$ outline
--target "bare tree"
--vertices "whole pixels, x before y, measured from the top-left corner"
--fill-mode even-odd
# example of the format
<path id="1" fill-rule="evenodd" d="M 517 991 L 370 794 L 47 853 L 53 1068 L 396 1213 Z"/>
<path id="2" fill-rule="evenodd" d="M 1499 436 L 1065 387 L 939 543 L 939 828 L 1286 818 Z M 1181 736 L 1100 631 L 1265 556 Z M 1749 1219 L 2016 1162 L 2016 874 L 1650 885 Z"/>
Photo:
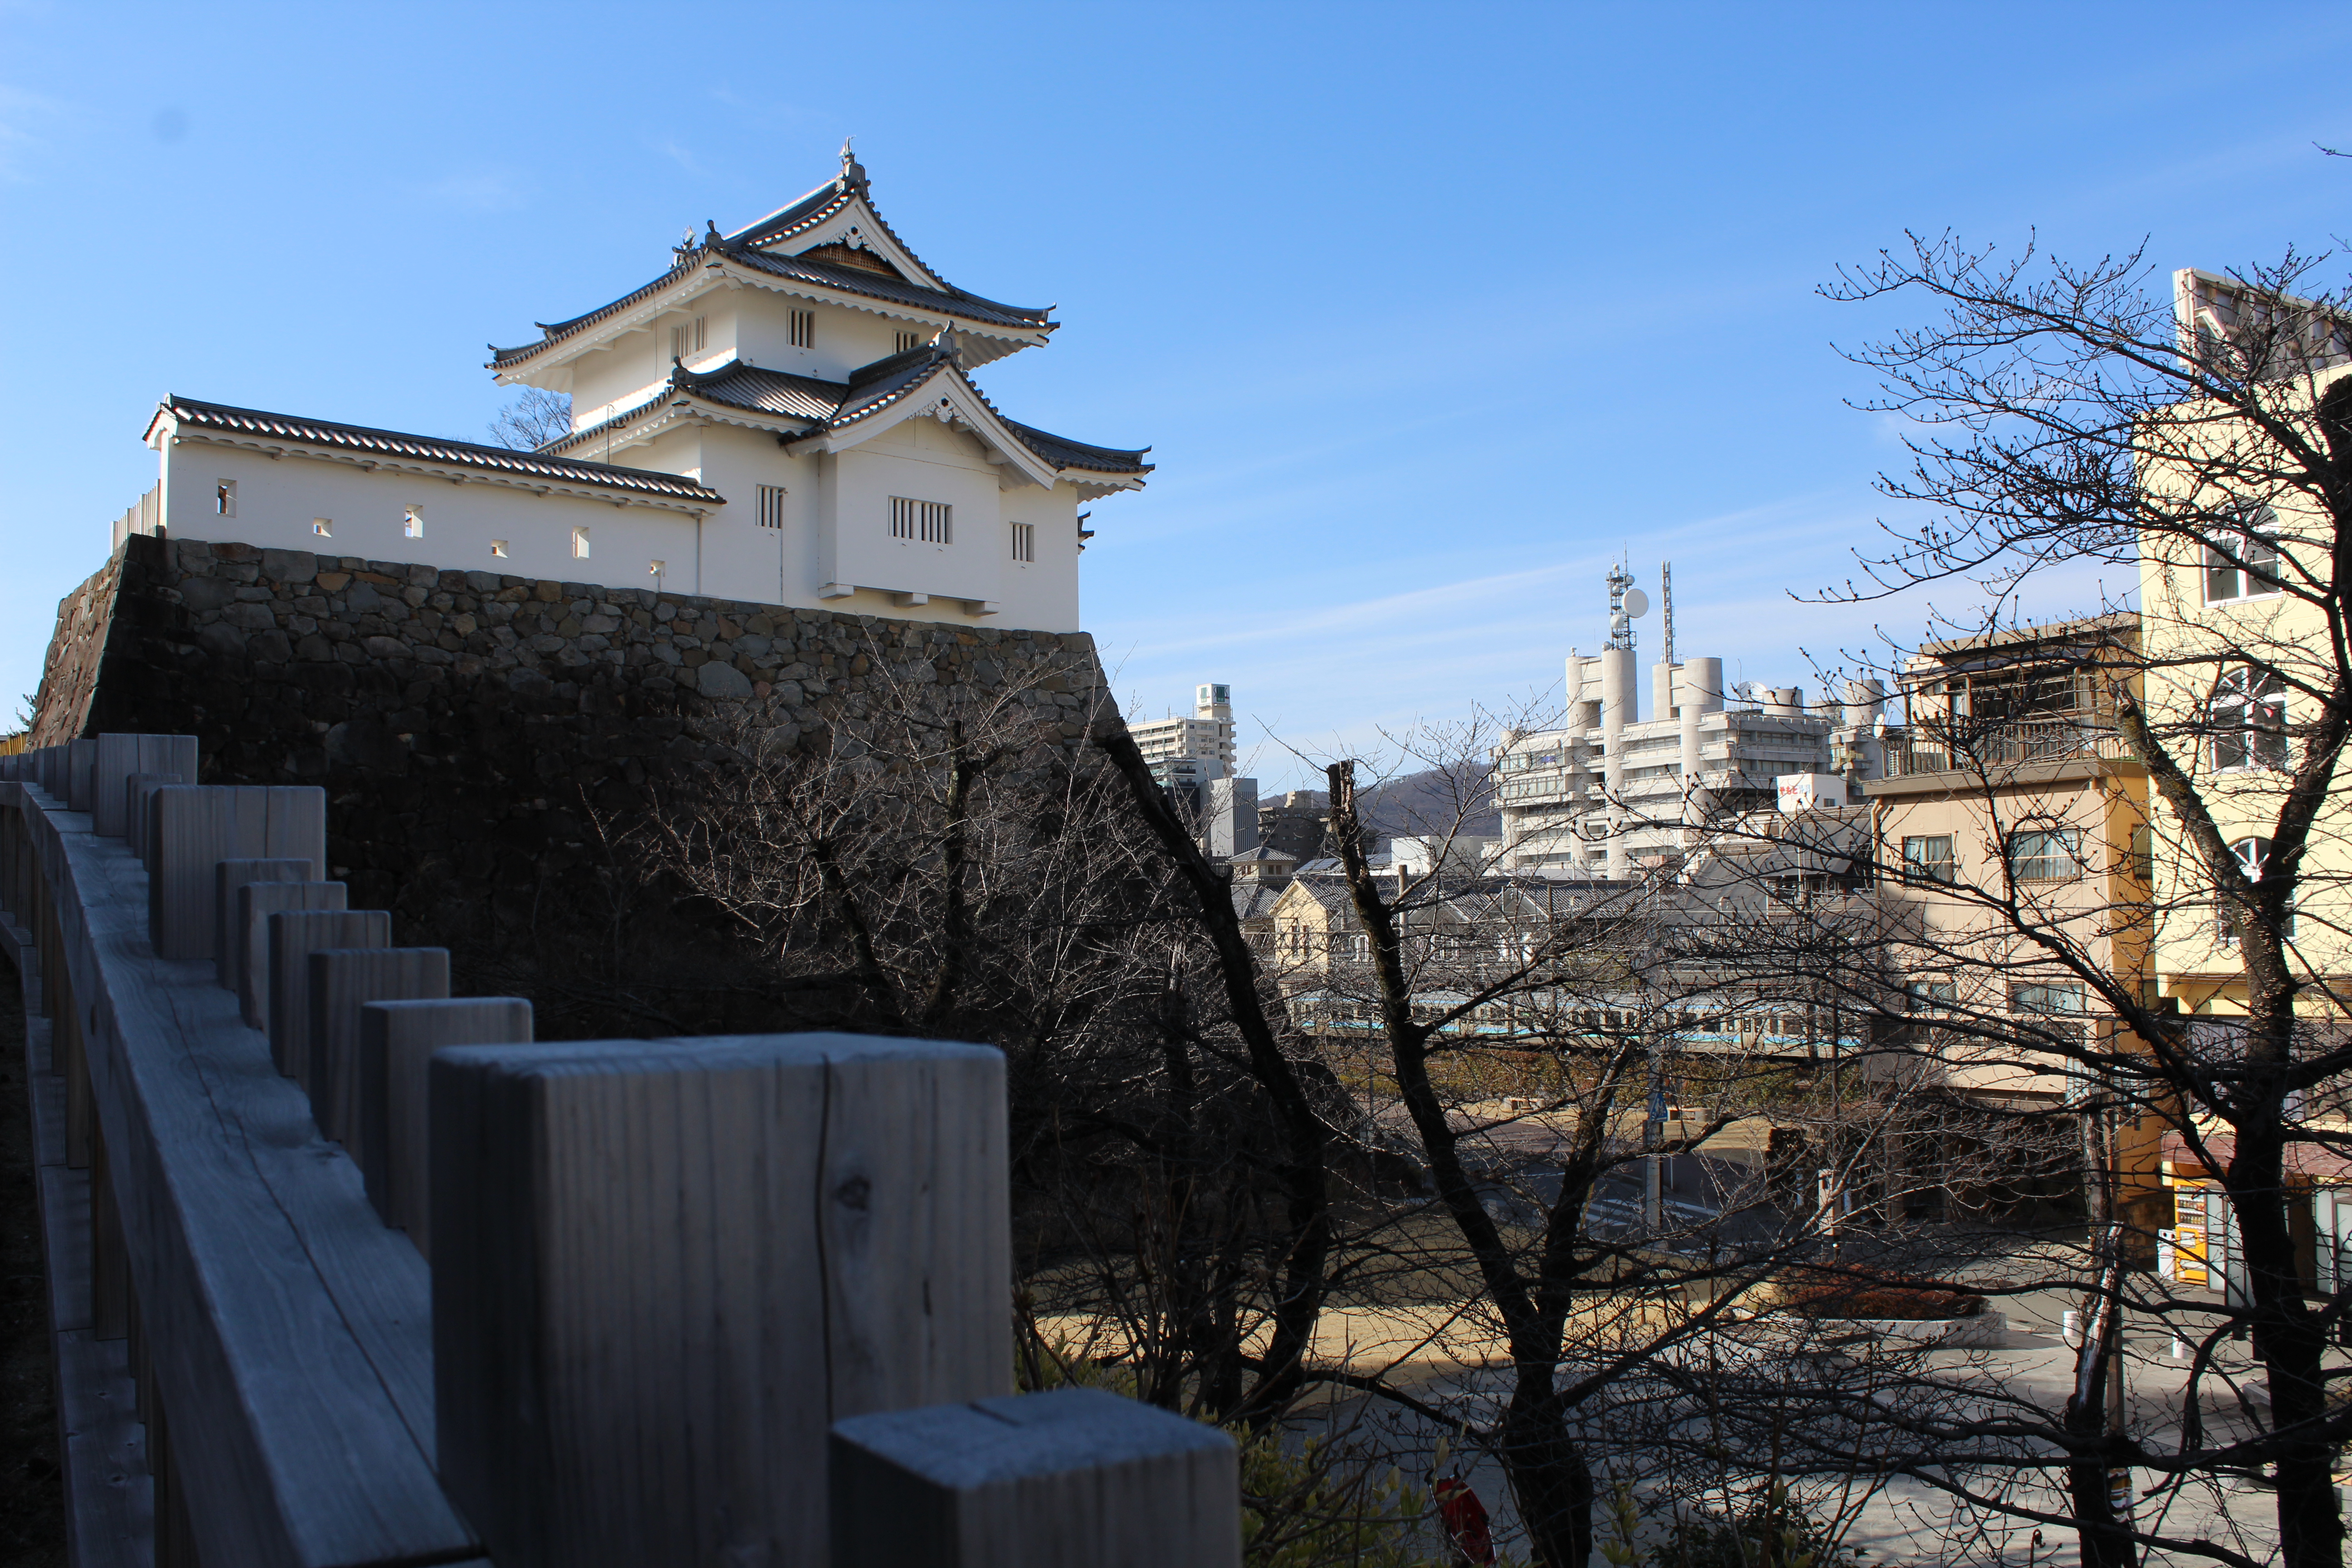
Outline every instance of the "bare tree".
<path id="1" fill-rule="evenodd" d="M 1986 681 L 2009 706 L 1956 706 L 1948 689 L 1898 742 L 1979 807 L 1978 868 L 1960 875 L 1889 851 L 1885 889 L 1958 915 L 1883 939 L 1887 965 L 1917 979 L 1909 999 L 1845 986 L 1846 1005 L 1912 1031 L 1901 1047 L 1919 1070 L 1947 1076 L 2007 1063 L 2080 1122 L 2087 1233 L 2042 1264 L 2044 1280 L 2075 1293 L 2090 1328 L 2062 1408 L 2004 1394 L 1980 1420 L 1922 1423 L 1918 1474 L 1943 1461 L 2055 1467 L 2066 1479 L 2067 1507 L 2012 1495 L 1982 1500 L 2079 1530 L 2086 1563 L 2132 1563 L 2148 1547 L 2251 1564 L 2262 1543 L 2162 1527 L 2122 1502 L 2136 1467 L 2168 1489 L 2255 1477 L 2275 1488 L 2276 1552 L 2291 1568 L 2341 1560 L 2333 1459 L 2352 1426 L 2332 1397 L 2325 1352 L 2352 1307 L 2341 1284 L 2315 1292 L 2289 1215 L 2313 1185 L 2347 1176 L 2344 878 L 2352 868 L 2337 774 L 2352 721 L 2352 625 L 2342 596 L 2352 495 L 2352 295 L 2315 286 L 2319 259 L 2295 254 L 2242 273 L 2156 275 L 2137 252 L 2075 268 L 2028 251 L 2009 260 L 1945 237 L 1891 250 L 1824 291 L 1841 301 L 1923 298 L 1937 319 L 1853 352 L 1884 389 L 1867 406 L 1910 422 L 1913 466 L 1882 483 L 1910 512 L 1840 599 L 1958 584 L 1990 604 L 1937 629 L 1995 666 L 2016 636 L 2016 601 L 2038 577 L 2089 564 L 2136 575 L 2137 612 L 2077 617 L 2074 653 L 2043 652 L 2056 682 Z M 2181 1163 L 2210 1172 L 2226 1201 L 2216 1300 L 2143 1276 L 2150 1214 L 2134 1209 L 2122 1142 L 2160 1130 Z M 2126 1409 L 2119 1353 L 2127 1321 L 2195 1347 L 2179 1387 L 2153 1409 Z M 2093 762 L 2122 811 L 2100 809 L 2096 828 L 2051 804 L 2050 778 Z M 2248 1333 L 2264 1403 L 2231 1399 L 2231 1420 L 2207 1421 L 2200 1390 L 2233 1379 L 2232 1336 Z"/>
<path id="2" fill-rule="evenodd" d="M 522 450 L 537 450 L 572 433 L 572 406 L 570 395 L 535 387 L 525 387 L 492 418 L 488 432 L 493 444 Z"/>

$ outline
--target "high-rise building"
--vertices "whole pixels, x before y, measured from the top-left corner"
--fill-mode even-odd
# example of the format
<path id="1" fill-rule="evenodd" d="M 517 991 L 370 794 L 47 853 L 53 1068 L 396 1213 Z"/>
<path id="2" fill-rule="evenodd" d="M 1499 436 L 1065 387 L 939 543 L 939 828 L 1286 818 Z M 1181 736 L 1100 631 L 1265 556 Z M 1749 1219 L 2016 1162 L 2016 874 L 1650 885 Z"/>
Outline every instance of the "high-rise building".
<path id="1" fill-rule="evenodd" d="M 1630 620 L 1644 612 L 1645 600 L 1621 571 L 1612 574 L 1610 643 L 1597 658 L 1569 654 L 1564 722 L 1539 731 L 1510 733 L 1494 755 L 1502 840 L 1496 864 L 1502 869 L 1574 868 L 1617 878 L 1688 851 L 1704 826 L 1780 805 L 1780 781 L 1786 775 L 1843 775 L 1850 796 L 1880 771 L 1876 739 L 1884 690 L 1875 680 L 1850 681 L 1842 703 L 1808 709 L 1801 687 L 1726 690 L 1721 658 L 1673 659 L 1670 652 L 1652 668 L 1654 718 L 1643 719 Z M 1818 784 L 1802 795 L 1813 804 L 1848 805 Z"/>
<path id="2" fill-rule="evenodd" d="M 1194 714 L 1132 723 L 1129 728 L 1154 777 L 1198 808 L 1206 801 L 1201 788 L 1213 781 L 1232 777 L 1237 758 L 1230 685 L 1203 682 L 1197 687 Z"/>

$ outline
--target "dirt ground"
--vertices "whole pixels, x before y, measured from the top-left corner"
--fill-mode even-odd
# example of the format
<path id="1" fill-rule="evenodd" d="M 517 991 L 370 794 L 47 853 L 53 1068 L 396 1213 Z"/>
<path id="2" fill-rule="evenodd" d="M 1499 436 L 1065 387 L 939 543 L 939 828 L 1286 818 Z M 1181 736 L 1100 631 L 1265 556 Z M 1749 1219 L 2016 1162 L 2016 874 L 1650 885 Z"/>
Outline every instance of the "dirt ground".
<path id="1" fill-rule="evenodd" d="M 67 1561 L 46 1286 L 26 1087 L 23 1005 L 14 968 L 0 963 L 0 1561 L 22 1568 L 61 1568 Z"/>

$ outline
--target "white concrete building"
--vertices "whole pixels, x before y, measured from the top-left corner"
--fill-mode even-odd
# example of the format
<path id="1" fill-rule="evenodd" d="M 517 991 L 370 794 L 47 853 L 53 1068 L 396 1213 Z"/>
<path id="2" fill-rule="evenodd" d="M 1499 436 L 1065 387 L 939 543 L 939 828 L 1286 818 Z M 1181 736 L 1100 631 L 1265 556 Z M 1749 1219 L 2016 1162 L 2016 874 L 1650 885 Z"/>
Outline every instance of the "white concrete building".
<path id="1" fill-rule="evenodd" d="M 1498 869 L 1571 868 L 1618 879 L 1685 858 L 1699 844 L 1706 826 L 1780 807 L 1783 775 L 1806 776 L 1803 804 L 1828 804 L 1829 786 L 1811 775 L 1839 774 L 1856 783 L 1883 774 L 1878 740 L 1883 692 L 1876 681 L 1850 681 L 1844 703 L 1809 710 L 1798 687 L 1770 689 L 1750 698 L 1726 692 L 1720 658 L 1663 660 L 1652 667 L 1653 718 L 1643 719 L 1632 638 L 1620 616 L 1608 647 L 1595 658 L 1570 653 L 1566 662 L 1564 721 L 1555 729 L 1509 735 L 1494 755 L 1502 838 L 1494 861 Z"/>
<path id="2" fill-rule="evenodd" d="M 918 619 L 1056 631 L 1077 630 L 1084 504 L 1145 482 L 1144 452 L 1088 446 L 1024 426 L 1002 415 L 971 378 L 980 365 L 1046 342 L 1057 324 L 1045 309 L 1004 305 L 956 289 L 915 256 L 874 208 L 865 171 L 845 150 L 837 177 L 751 226 L 677 247 L 667 272 L 600 308 L 543 328 L 539 341 L 494 352 L 488 366 L 501 384 L 545 388 L 572 396 L 573 432 L 532 453 L 173 398 L 159 409 L 146 437 L 161 456 L 161 482 L 116 528 L 345 555 Z"/>
<path id="3" fill-rule="evenodd" d="M 1129 731 L 1155 778 L 1166 787 L 1196 793 L 1202 785 L 1232 776 L 1238 760 L 1229 685 L 1205 682 L 1197 686 L 1194 714 L 1129 723 Z"/>

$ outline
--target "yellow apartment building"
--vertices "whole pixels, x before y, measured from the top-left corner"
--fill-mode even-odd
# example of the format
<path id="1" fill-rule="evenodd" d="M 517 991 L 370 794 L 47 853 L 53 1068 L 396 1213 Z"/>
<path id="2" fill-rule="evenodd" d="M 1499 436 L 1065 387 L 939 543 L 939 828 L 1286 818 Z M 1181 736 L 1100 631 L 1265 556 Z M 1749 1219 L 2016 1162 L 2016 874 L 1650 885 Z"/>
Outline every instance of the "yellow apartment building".
<path id="1" fill-rule="evenodd" d="M 2046 939 L 2145 996 L 2148 959 L 2147 775 L 2115 728 L 2116 696 L 2137 681 L 2137 617 L 2121 614 L 2005 630 L 1926 646 L 1899 677 L 1904 722 L 1885 731 L 1885 775 L 1862 786 L 1874 808 L 1889 955 L 1912 989 L 1925 1062 L 1948 1089 L 2020 1109 L 2059 1109 L 2081 1098 L 2063 1058 L 1978 1037 L 2015 1018 L 2021 1032 L 2077 1026 L 2096 1047 L 2139 1049 L 2091 985 L 2051 956 Z M 2126 1201 L 2156 1194 L 2160 1121 L 2125 1110 L 2116 1129 L 2116 1164 Z M 1937 1030 L 1937 1016 L 1970 1027 Z"/>

